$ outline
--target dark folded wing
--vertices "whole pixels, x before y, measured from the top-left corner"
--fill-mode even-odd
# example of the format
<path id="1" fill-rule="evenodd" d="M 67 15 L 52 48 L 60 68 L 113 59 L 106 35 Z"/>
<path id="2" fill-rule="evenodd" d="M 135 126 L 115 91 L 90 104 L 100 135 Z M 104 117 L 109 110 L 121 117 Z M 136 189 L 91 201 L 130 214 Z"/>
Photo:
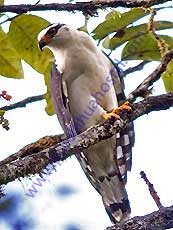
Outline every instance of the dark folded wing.
<path id="1" fill-rule="evenodd" d="M 67 138 L 73 137 L 76 136 L 76 132 L 74 126 L 73 120 L 70 113 L 68 103 L 68 99 L 63 92 L 62 83 L 62 77 L 60 73 L 57 69 L 54 63 L 51 70 L 50 87 L 50 91 L 53 104 L 54 108 L 54 111 L 57 116 L 61 126 Z"/>
<path id="2" fill-rule="evenodd" d="M 61 126 L 66 136 L 66 138 L 74 137 L 77 135 L 76 132 L 74 124 L 73 119 L 70 112 L 68 100 L 67 96 L 64 94 L 62 84 L 62 77 L 60 73 L 57 69 L 55 64 L 53 64 L 51 71 L 50 86 L 50 90 L 53 103 L 54 107 L 54 111 L 57 116 Z M 74 155 L 76 156 L 83 170 L 91 183 L 95 188 L 99 193 L 99 185 L 97 181 L 95 179 L 94 174 L 91 169 L 88 163 L 88 161 L 82 152 L 79 154 Z"/>

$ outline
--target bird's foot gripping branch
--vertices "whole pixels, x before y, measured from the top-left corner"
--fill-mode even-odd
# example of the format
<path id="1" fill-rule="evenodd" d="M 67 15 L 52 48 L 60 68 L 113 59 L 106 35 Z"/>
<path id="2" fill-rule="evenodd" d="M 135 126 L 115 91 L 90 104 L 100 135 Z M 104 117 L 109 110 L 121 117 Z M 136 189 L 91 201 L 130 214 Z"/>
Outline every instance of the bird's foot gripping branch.
<path id="1" fill-rule="evenodd" d="M 115 109 L 110 113 L 105 113 L 102 115 L 105 120 L 110 119 L 108 118 L 114 117 L 118 119 L 120 119 L 120 115 L 124 109 L 125 110 L 126 110 L 130 112 L 132 109 L 129 102 L 127 100 L 124 104 Z"/>

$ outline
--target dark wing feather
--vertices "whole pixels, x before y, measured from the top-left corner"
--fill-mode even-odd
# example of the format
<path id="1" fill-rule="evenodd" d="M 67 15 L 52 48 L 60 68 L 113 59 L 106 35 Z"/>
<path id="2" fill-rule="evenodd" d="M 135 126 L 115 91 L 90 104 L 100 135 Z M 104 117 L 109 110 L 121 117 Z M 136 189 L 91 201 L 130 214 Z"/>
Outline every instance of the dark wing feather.
<path id="1" fill-rule="evenodd" d="M 57 116 L 63 130 L 66 136 L 66 138 L 74 137 L 77 135 L 76 132 L 72 116 L 71 117 L 70 109 L 68 103 L 68 99 L 65 95 L 63 91 L 62 82 L 62 77 L 60 73 L 57 69 L 55 64 L 53 64 L 51 71 L 50 86 L 50 90 L 53 103 L 54 107 L 54 111 Z M 82 168 L 90 182 L 99 193 L 99 184 L 96 180 L 94 174 L 91 169 L 88 163 L 87 159 L 82 152 L 79 154 L 74 155 L 76 156 Z"/>
<path id="2" fill-rule="evenodd" d="M 68 103 L 68 98 L 64 95 L 62 85 L 62 77 L 60 73 L 57 69 L 55 64 L 53 64 L 51 71 L 50 85 L 50 89 L 52 101 L 53 101 L 54 111 L 57 116 L 61 126 L 67 138 L 73 137 L 76 136 L 76 132 L 74 126 L 73 120 L 70 113 Z"/>

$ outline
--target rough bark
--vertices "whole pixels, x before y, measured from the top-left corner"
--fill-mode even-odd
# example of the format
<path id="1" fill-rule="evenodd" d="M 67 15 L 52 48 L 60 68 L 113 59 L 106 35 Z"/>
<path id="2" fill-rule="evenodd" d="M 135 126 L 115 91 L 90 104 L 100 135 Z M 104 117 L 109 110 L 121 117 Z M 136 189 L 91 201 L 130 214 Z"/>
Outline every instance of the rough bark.
<path id="1" fill-rule="evenodd" d="M 41 4 L 37 4 L 33 5 L 29 4 L 11 5 L 4 5 L 0 6 L 0 12 L 11 12 L 19 14 L 23 13 L 27 13 L 29 11 L 41 11 L 50 10 L 65 11 L 72 12 L 77 11 L 81 11 L 86 14 L 91 14 L 91 15 L 96 12 L 96 10 L 100 9 L 104 9 L 108 7 L 114 8 L 119 7 L 133 8 L 134 7 L 151 7 L 151 6 L 165 3 L 170 1 L 172 0 L 115 0 L 111 1 L 109 0 L 106 0 L 102 1 L 92 1 L 86 2 L 66 3 L 61 3 Z"/>
<path id="2" fill-rule="evenodd" d="M 169 229 L 173 227 L 173 206 L 169 207 L 164 207 L 160 209 L 159 210 L 147 215 L 139 217 L 135 217 L 131 219 L 130 219 L 124 223 L 107 228 L 107 230 L 154 230 Z"/>

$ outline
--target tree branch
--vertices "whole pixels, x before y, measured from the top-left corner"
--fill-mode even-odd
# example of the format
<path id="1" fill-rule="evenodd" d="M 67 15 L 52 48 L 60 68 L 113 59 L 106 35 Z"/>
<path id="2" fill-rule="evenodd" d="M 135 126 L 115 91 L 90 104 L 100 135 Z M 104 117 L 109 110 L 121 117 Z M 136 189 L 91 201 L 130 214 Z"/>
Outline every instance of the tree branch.
<path id="1" fill-rule="evenodd" d="M 131 67 L 127 69 L 124 71 L 124 75 L 125 77 L 129 74 L 133 73 L 133 72 L 142 70 L 145 65 L 151 62 L 149 61 L 142 61 L 141 63 L 133 67 Z"/>
<path id="2" fill-rule="evenodd" d="M 115 134 L 115 133 L 128 126 L 129 122 L 136 119 L 141 116 L 149 113 L 153 111 L 165 110 L 173 106 L 173 93 L 165 94 L 164 95 L 148 97 L 148 98 L 140 102 L 133 104 L 131 113 L 125 110 L 121 112 L 121 120 L 115 120 L 115 118 L 111 118 L 103 123 L 90 128 L 84 132 L 73 138 L 71 138 L 40 152 L 19 159 L 15 161 L 5 165 L 1 165 L 0 170 L 0 184 L 5 184 L 18 178 L 27 176 L 33 174 L 38 173 L 50 163 L 58 161 L 62 161 L 74 154 L 78 154 L 85 149 L 105 139 L 109 138 Z"/>
<path id="3" fill-rule="evenodd" d="M 149 180 L 147 177 L 145 172 L 143 171 L 140 172 L 141 177 L 145 182 L 148 187 L 148 189 L 150 193 L 150 194 L 152 197 L 158 208 L 161 209 L 163 206 L 160 200 L 160 198 L 157 193 L 153 185 Z"/>
<path id="4" fill-rule="evenodd" d="M 28 156 L 48 148 L 55 145 L 59 143 L 65 139 L 65 136 L 63 134 L 59 134 L 59 135 L 50 136 L 46 136 L 41 138 L 35 142 L 27 145 L 27 146 L 24 147 L 16 153 L 11 155 L 5 159 L 1 161 L 0 162 L 0 166 L 5 165 L 3 164 L 8 164 L 14 161 L 19 159 L 20 158 L 24 158 L 22 157 Z"/>
<path id="5" fill-rule="evenodd" d="M 0 110 L 3 110 L 8 111 L 13 109 L 25 107 L 26 105 L 30 103 L 39 101 L 45 99 L 45 95 L 44 94 L 42 95 L 32 96 L 25 99 L 19 102 L 12 104 L 8 106 L 4 106 L 0 108 Z"/>
<path id="6" fill-rule="evenodd" d="M 170 51 L 166 53 L 166 54 L 163 58 L 161 63 L 160 64 L 145 80 L 131 93 L 129 95 L 127 98 L 127 100 L 131 102 L 135 101 L 137 97 L 141 97 L 145 98 L 146 94 L 147 96 L 149 91 L 150 91 L 149 87 L 153 85 L 153 83 L 157 81 L 161 76 L 162 73 L 166 70 L 167 66 L 167 65 L 171 60 L 173 57 L 173 49 L 170 50 Z"/>
<path id="7" fill-rule="evenodd" d="M 154 5 L 163 4 L 163 3 L 171 1 L 172 0 L 116 0 L 112 1 L 108 0 L 103 0 L 105 1 L 92 1 L 86 2 L 66 3 L 61 3 L 41 4 L 31 5 L 31 4 L 11 5 L 1 5 L 0 8 L 0 12 L 11 12 L 19 14 L 23 13 L 27 13 L 29 11 L 43 11 L 48 10 L 67 11 L 72 12 L 77 11 L 81 11 L 86 14 L 91 14 L 97 10 L 98 9 L 104 9 L 108 7 L 125 7 L 129 8 L 138 7 L 150 7 Z"/>
<path id="8" fill-rule="evenodd" d="M 173 206 L 169 207 L 164 207 L 159 210 L 147 215 L 139 217 L 135 217 L 124 222 L 124 223 L 107 228 L 107 230 L 154 230 L 165 229 L 169 229 L 173 227 Z"/>

